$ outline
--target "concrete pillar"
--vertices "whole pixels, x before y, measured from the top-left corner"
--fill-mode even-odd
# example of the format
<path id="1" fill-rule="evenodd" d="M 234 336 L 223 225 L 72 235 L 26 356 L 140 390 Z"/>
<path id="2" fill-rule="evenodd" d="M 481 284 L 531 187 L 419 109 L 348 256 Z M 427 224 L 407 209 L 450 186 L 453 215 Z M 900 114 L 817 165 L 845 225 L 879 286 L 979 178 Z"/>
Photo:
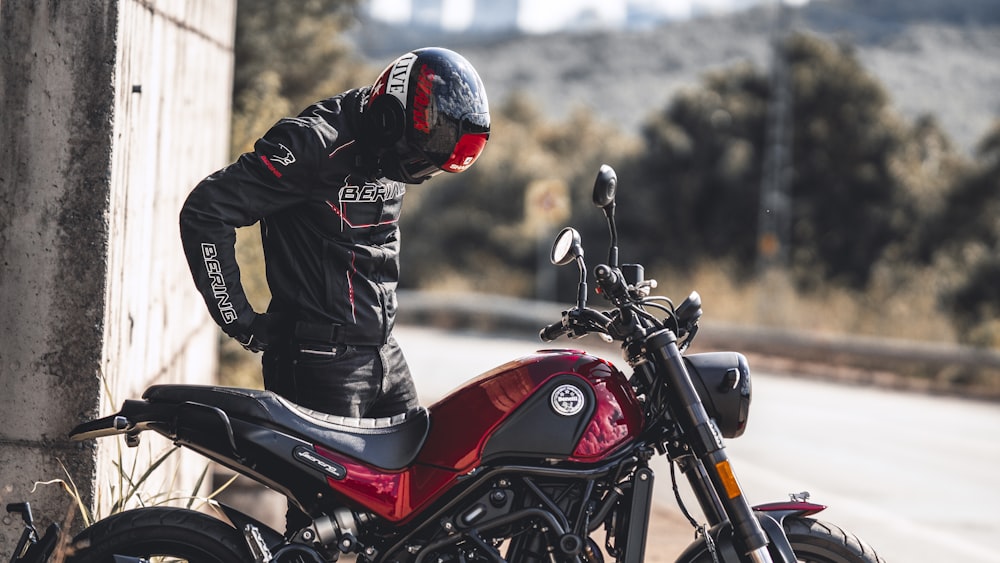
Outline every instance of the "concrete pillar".
<path id="1" fill-rule="evenodd" d="M 133 451 L 120 455 L 121 441 L 73 444 L 65 437 L 73 426 L 91 417 L 107 414 L 154 382 L 211 382 L 215 371 L 216 330 L 191 282 L 178 240 L 177 213 L 186 194 L 199 179 L 227 163 L 235 0 L 0 0 L 0 435 L 0 503 L 30 500 L 36 515 L 61 522 L 73 507 L 60 487 L 46 486 L 31 492 L 35 482 L 71 476 L 89 507 L 104 511 L 118 492 L 118 463 L 131 467 Z M 8 558 L 20 529 L 5 513 L 0 530 L 0 557 Z M 158 455 L 168 444 L 152 442 L 137 449 L 141 459 Z M 189 475 L 201 468 L 186 468 L 159 481 L 193 482 Z M 78 529 L 82 521 L 77 513 L 71 526 Z"/>

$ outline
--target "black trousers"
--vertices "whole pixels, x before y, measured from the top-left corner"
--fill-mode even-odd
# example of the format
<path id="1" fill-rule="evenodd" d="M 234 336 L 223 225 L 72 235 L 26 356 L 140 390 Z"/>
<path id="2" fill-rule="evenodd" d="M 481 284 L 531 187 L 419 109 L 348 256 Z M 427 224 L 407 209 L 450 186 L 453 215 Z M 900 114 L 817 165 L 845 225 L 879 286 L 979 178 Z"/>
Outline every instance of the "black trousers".
<path id="1" fill-rule="evenodd" d="M 264 387 L 297 404 L 310 409 L 340 416 L 374 418 L 390 416 L 411 410 L 418 406 L 416 391 L 408 365 L 397 342 L 392 336 L 383 346 L 365 346 L 294 341 L 279 344 L 266 351 L 263 358 Z"/>

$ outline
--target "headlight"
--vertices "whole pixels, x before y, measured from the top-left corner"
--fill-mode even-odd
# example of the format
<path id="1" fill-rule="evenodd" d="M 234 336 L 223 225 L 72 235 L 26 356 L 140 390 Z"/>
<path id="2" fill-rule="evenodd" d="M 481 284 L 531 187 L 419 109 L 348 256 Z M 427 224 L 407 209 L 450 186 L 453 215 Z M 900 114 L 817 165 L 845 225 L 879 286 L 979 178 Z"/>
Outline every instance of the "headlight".
<path id="1" fill-rule="evenodd" d="M 751 383 L 748 363 L 744 355 L 736 352 L 712 352 L 686 355 L 685 360 L 696 389 L 709 416 L 714 419 L 720 431 L 725 438 L 734 438 L 742 435 L 746 427 L 751 399 Z"/>

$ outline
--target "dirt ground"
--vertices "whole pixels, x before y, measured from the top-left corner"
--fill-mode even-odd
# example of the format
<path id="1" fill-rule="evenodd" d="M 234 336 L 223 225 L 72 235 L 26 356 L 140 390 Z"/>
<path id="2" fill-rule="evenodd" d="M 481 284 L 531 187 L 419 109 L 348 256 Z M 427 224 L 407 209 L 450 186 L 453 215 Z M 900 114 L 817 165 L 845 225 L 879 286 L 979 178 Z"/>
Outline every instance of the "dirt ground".
<path id="1" fill-rule="evenodd" d="M 694 541 L 694 530 L 684 517 L 675 512 L 654 508 L 649 528 L 644 563 L 664 563 L 674 561 L 688 545 Z"/>

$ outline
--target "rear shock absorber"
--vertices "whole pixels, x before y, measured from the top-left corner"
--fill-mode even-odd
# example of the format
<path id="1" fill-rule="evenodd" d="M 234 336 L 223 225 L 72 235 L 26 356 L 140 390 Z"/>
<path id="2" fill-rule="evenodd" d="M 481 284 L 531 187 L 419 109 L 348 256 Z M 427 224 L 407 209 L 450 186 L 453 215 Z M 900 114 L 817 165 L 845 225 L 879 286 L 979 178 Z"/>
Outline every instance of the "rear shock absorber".
<path id="1" fill-rule="evenodd" d="M 358 539 L 364 531 L 363 527 L 370 521 L 372 515 L 365 513 L 356 513 L 345 507 L 337 507 L 331 514 L 322 516 L 314 520 L 313 526 L 300 532 L 301 539 L 311 541 L 302 534 L 315 533 L 314 541 L 326 547 L 334 546 L 343 553 L 362 553 L 372 559 L 377 553 L 373 547 L 363 545 Z"/>

